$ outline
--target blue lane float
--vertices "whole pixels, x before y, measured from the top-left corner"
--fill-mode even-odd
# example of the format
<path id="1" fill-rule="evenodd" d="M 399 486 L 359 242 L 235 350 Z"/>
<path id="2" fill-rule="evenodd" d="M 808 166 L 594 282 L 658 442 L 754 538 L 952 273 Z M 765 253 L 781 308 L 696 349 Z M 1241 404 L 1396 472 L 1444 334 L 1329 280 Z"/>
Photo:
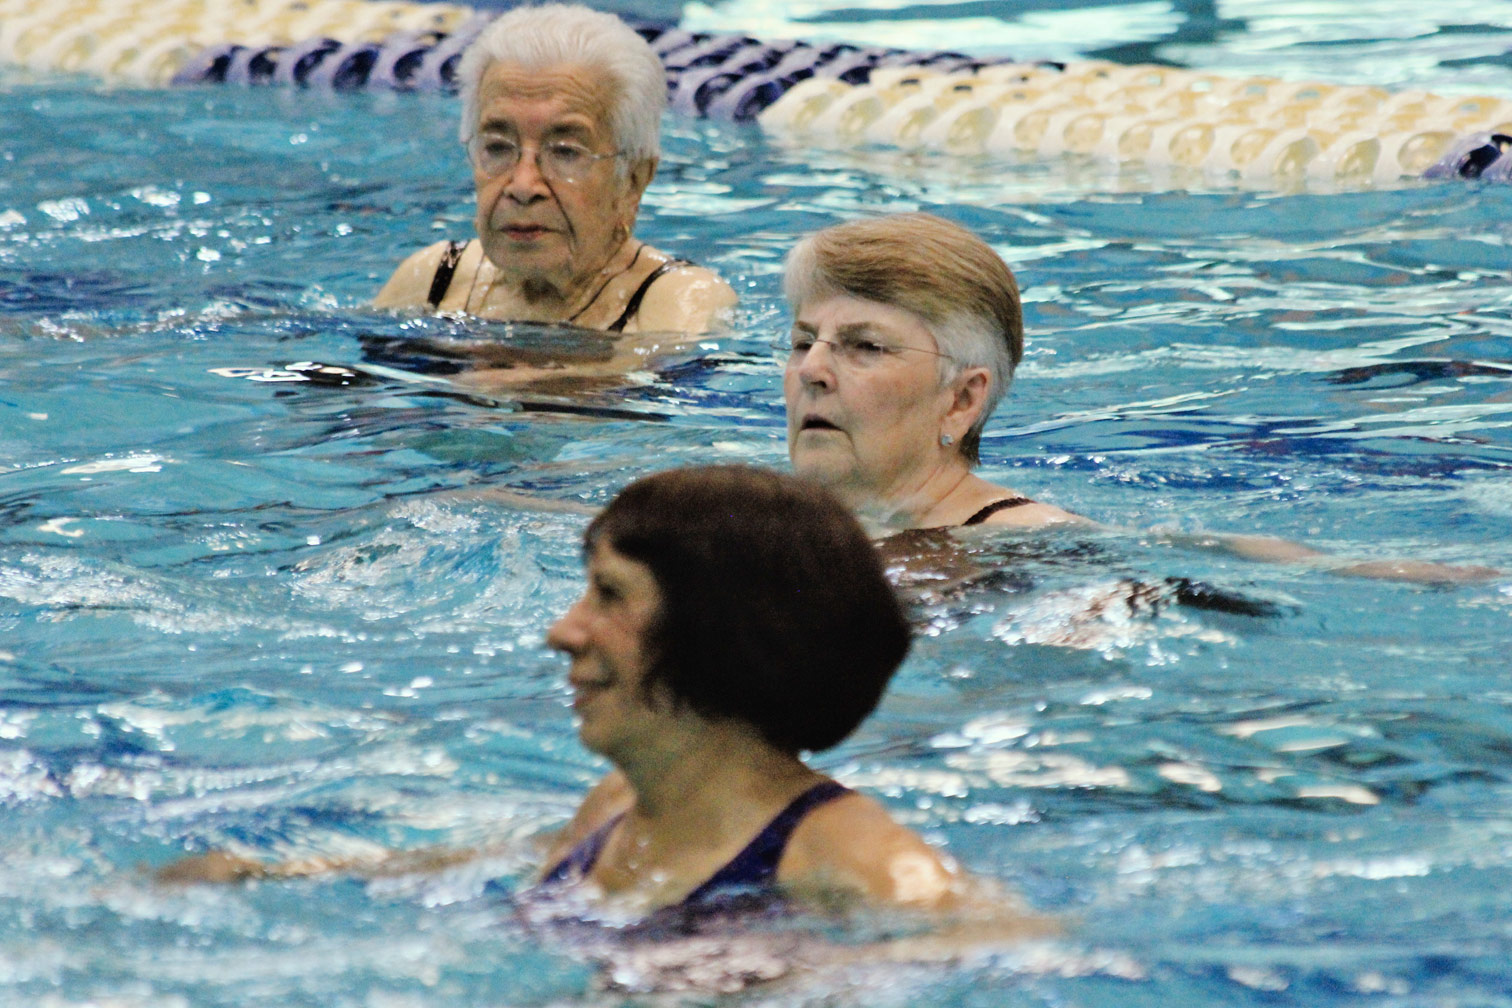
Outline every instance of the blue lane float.
<path id="1" fill-rule="evenodd" d="M 1414 177 L 1512 181 L 1512 102 L 1493 96 L 1451 97 L 1370 87 L 1225 76 L 1165 67 L 975 59 L 968 54 L 755 38 L 644 24 L 635 26 L 667 67 L 670 107 L 680 115 L 760 123 L 765 130 L 811 145 L 846 149 L 874 145 L 968 156 L 1054 157 L 1073 154 L 1147 166 L 1175 177 L 1244 184 L 1383 185 Z M 0 61 L 40 70 L 95 73 L 106 79 L 142 84 L 277 86 L 333 90 L 374 89 L 452 94 L 460 53 L 498 13 L 460 5 L 396 0 L 65 0 L 42 11 L 35 0 L 0 0 Z"/>
<path id="2" fill-rule="evenodd" d="M 698 33 L 642 25 L 637 29 L 662 59 L 668 75 L 669 107 L 681 114 L 738 121 L 753 120 L 798 82 L 817 76 L 863 85 L 874 68 L 912 66 L 955 72 L 974 70 L 992 64 L 952 52 L 919 52 L 845 45 L 816 46 L 796 41 L 764 42 L 747 36 Z M 451 33 L 422 36 L 407 32 L 379 42 L 344 42 L 326 35 L 283 45 L 247 46 L 229 42 L 197 52 L 170 80 L 175 85 L 216 83 L 455 92 L 455 67 L 461 53 L 492 18 L 473 18 Z"/>

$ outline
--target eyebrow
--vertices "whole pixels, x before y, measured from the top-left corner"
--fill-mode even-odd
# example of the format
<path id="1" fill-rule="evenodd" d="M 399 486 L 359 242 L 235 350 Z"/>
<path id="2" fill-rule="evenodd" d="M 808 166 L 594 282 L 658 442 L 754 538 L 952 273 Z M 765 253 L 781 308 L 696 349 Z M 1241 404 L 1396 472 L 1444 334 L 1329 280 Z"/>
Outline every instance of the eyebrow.
<path id="1" fill-rule="evenodd" d="M 514 123 L 508 120 L 495 117 L 490 117 L 479 122 L 478 129 L 479 133 L 492 131 L 497 132 L 512 131 L 514 128 Z"/>
<path id="2" fill-rule="evenodd" d="M 883 334 L 874 323 L 866 322 L 854 322 L 839 326 L 835 334 L 838 338 L 848 337 L 879 336 Z M 818 332 L 817 327 L 798 319 L 793 325 L 793 330 L 816 336 Z"/>
<path id="3" fill-rule="evenodd" d="M 565 136 L 573 138 L 586 140 L 590 139 L 593 131 L 592 125 L 584 122 L 560 122 L 549 125 L 544 132 L 545 139 L 557 139 Z M 480 121 L 477 133 L 519 133 L 518 125 L 512 120 L 496 117 L 490 117 Z"/>

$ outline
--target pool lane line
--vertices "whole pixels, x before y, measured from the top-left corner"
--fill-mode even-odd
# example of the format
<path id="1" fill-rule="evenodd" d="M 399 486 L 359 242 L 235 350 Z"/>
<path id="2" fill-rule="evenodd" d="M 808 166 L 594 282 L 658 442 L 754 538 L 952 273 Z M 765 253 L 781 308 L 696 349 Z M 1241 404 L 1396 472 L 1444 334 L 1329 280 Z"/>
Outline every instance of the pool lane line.
<path id="1" fill-rule="evenodd" d="M 1390 185 L 1409 178 L 1476 178 L 1491 182 L 1512 181 L 1512 101 L 1494 96 L 1445 97 L 1425 92 L 1258 77 L 1240 78 L 1168 67 L 1089 61 L 1065 63 L 975 59 L 965 54 L 784 40 L 770 43 L 739 34 L 699 33 L 656 25 L 636 25 L 667 68 L 670 108 L 687 116 L 758 121 L 768 132 L 814 146 L 845 149 L 872 145 L 957 155 L 1050 159 L 1073 154 L 1172 174 L 1173 180 L 1251 186 L 1319 184 L 1335 188 Z M 401 0 L 68 0 L 45 8 L 33 0 L 0 0 L 0 60 L 35 70 L 91 73 L 120 83 L 280 85 L 328 90 L 375 89 L 452 93 L 460 53 L 498 13 L 455 4 L 406 3 Z"/>

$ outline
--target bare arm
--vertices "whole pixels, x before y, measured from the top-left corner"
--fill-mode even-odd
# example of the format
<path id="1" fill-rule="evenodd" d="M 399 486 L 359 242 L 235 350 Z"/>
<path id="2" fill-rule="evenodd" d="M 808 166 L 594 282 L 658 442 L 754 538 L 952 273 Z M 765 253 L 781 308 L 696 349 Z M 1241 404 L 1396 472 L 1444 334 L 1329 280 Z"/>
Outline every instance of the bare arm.
<path id="1" fill-rule="evenodd" d="M 154 872 L 158 882 L 174 884 L 226 884 L 258 879 L 284 880 L 338 874 L 353 874 L 367 879 L 436 872 L 498 852 L 486 849 L 434 847 L 411 851 L 375 850 L 372 854 L 340 856 L 316 856 L 277 862 L 264 861 L 218 850 L 179 859 Z M 545 842 L 544 870 L 548 870 L 603 821 L 622 808 L 628 799 L 628 785 L 618 772 L 610 773 L 591 789 L 566 827 Z"/>
<path id="2" fill-rule="evenodd" d="M 367 856 L 313 857 L 270 863 L 218 850 L 179 859 L 158 870 L 154 877 L 160 882 L 179 884 L 225 884 L 257 879 L 274 879 L 283 880 L 344 873 L 376 878 L 438 871 L 477 859 L 483 852 L 473 849 L 433 848 L 416 851 L 389 851 Z"/>
<path id="3" fill-rule="evenodd" d="M 1192 538 L 1194 544 L 1222 549 L 1246 559 L 1278 563 L 1310 563 L 1342 576 L 1441 584 L 1481 582 L 1498 576 L 1501 572 L 1493 568 L 1474 565 L 1454 565 L 1427 561 L 1388 559 L 1359 561 L 1342 558 L 1290 541 L 1274 537 L 1251 535 L 1213 535 Z"/>

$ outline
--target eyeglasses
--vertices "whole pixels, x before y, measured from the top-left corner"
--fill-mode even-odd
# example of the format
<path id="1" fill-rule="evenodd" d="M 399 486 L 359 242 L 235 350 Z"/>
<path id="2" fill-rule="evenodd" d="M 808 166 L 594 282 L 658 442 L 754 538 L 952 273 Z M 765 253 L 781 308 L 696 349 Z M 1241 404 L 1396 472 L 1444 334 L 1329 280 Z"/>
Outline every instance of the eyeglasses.
<path id="1" fill-rule="evenodd" d="M 816 343 L 824 343 L 840 365 L 857 370 L 873 367 L 908 351 L 923 353 L 951 360 L 950 354 L 918 347 L 894 344 L 884 341 L 867 331 L 851 332 L 841 331 L 835 339 L 821 339 L 807 332 L 796 329 L 790 333 L 773 339 L 773 350 L 779 362 L 789 365 L 799 364 Z"/>
<path id="2" fill-rule="evenodd" d="M 597 162 L 624 156 L 624 151 L 596 154 L 578 143 L 556 139 L 534 148 L 538 172 L 547 179 L 567 184 L 575 184 L 584 180 Z M 467 144 L 470 161 L 481 174 L 491 177 L 504 175 L 516 170 L 527 147 L 510 138 L 489 134 L 477 134 Z"/>

